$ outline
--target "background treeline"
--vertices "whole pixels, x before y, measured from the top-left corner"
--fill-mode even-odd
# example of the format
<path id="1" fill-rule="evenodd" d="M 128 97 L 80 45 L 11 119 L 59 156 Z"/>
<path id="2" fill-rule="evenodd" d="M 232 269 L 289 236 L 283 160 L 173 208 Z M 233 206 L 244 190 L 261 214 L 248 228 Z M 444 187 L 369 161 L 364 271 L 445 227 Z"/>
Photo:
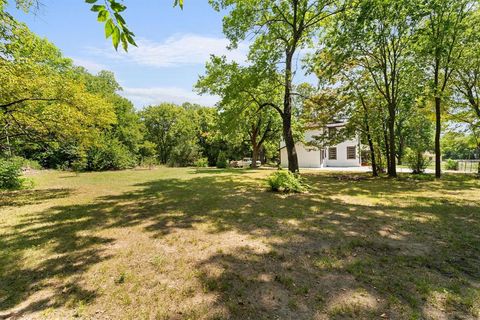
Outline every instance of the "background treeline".
<path id="1" fill-rule="evenodd" d="M 131 102 L 121 96 L 121 89 L 111 72 L 103 71 L 95 76 L 75 65 L 47 40 L 39 38 L 5 12 L 0 1 L 0 153 L 2 159 L 22 158 L 38 162 L 42 167 L 81 170 L 110 170 L 157 163 L 175 166 L 202 165 L 224 165 L 230 160 L 251 156 L 264 162 L 278 159 L 278 141 L 285 139 L 290 171 L 299 171 L 295 143 L 303 139 L 302 130 L 313 125 L 321 127 L 332 121 L 345 120 L 348 124 L 345 130 L 317 137 L 312 144 L 325 147 L 349 136 L 359 135 L 364 146 L 363 157 L 372 166 L 374 175 L 384 171 L 396 177 L 396 166 L 408 163 L 414 171 L 421 172 L 428 164 L 428 158 L 479 158 L 480 150 L 480 18 L 478 1 L 459 0 L 399 1 L 389 0 L 339 1 L 276 0 L 242 2 L 238 1 L 211 1 L 216 9 L 225 8 L 229 13 L 224 20 L 224 33 L 234 46 L 253 34 L 247 62 L 240 64 L 213 55 L 206 65 L 206 73 L 200 77 L 195 87 L 198 92 L 220 96 L 216 109 L 187 104 L 179 106 L 167 103 L 136 110 Z M 318 78 L 318 85 L 294 84 L 294 75 L 300 67 Z M 437 161 L 436 168 L 439 177 L 441 168 Z"/>
<path id="2" fill-rule="evenodd" d="M 39 38 L 24 25 L 16 22 L 7 14 L 2 12 L 1 19 L 0 66 L 0 156 L 3 168 L 7 171 L 13 166 L 7 160 L 21 166 L 95 171 L 125 169 L 140 165 L 161 164 L 175 166 L 207 165 L 215 166 L 220 155 L 223 162 L 229 159 L 239 159 L 252 154 L 252 146 L 248 131 L 225 126 L 230 120 L 216 109 L 187 103 L 180 105 L 165 103 L 136 110 L 131 102 L 120 95 L 122 89 L 111 72 L 102 71 L 93 76 L 83 68 L 76 66 L 46 39 Z M 260 146 L 255 145 L 255 152 L 263 162 L 276 156 L 278 136 L 266 135 Z"/>

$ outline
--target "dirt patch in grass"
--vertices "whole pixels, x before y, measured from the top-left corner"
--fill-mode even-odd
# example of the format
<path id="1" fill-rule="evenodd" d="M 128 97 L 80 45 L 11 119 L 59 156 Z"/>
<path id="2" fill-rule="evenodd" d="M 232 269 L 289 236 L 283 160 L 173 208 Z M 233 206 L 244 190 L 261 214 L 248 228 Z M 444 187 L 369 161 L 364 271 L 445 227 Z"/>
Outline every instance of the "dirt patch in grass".
<path id="1" fill-rule="evenodd" d="M 397 319 L 414 318 L 437 319 L 475 319 L 480 317 L 480 182 L 467 177 L 447 176 L 441 181 L 371 178 L 364 174 L 353 174 L 354 178 L 340 179 L 336 173 L 313 173 L 305 176 L 311 188 L 309 193 L 284 196 L 266 191 L 264 179 L 269 171 L 161 168 L 153 170 L 137 170 L 76 175 L 51 171 L 35 175 L 37 189 L 8 195 L 0 203 L 0 318 L 56 319 L 60 318 L 111 319 L 153 318 L 158 319 Z"/>

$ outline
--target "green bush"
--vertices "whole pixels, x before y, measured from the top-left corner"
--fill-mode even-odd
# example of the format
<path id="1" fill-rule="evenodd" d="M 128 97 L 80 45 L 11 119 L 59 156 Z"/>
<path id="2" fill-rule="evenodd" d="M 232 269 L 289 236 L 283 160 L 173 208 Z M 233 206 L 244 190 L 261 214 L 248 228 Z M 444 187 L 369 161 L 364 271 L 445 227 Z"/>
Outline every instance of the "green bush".
<path id="1" fill-rule="evenodd" d="M 86 160 L 87 159 L 79 159 L 74 161 L 73 161 L 71 165 L 71 169 L 75 172 L 79 172 L 87 170 L 86 169 L 88 164 Z"/>
<path id="2" fill-rule="evenodd" d="M 29 169 L 38 170 L 42 169 L 42 167 L 38 161 L 30 159 L 23 158 L 23 157 L 16 156 L 11 158 L 11 161 L 16 163 L 20 165 L 22 169 Z"/>
<path id="3" fill-rule="evenodd" d="M 227 168 L 228 164 L 228 160 L 224 152 L 220 152 L 217 159 L 216 167 L 219 168 Z"/>
<path id="4" fill-rule="evenodd" d="M 20 162 L 16 161 L 8 160 L 4 159 L 0 159 L 0 189 L 20 189 L 24 187 L 25 179 L 22 178 L 22 167 Z"/>
<path id="5" fill-rule="evenodd" d="M 405 160 L 410 169 L 411 169 L 413 174 L 419 174 L 424 173 L 426 168 L 430 165 L 431 161 L 431 160 L 424 156 L 423 152 L 415 151 L 408 149 L 406 155 Z"/>
<path id="6" fill-rule="evenodd" d="M 200 158 L 196 160 L 194 164 L 196 168 L 197 167 L 208 167 L 208 158 Z"/>
<path id="7" fill-rule="evenodd" d="M 153 143 L 149 141 L 145 141 L 140 145 L 138 149 L 138 153 L 140 157 L 140 161 L 143 166 L 145 162 L 145 161 L 150 162 L 153 160 L 156 154 L 156 145 Z"/>
<path id="8" fill-rule="evenodd" d="M 111 139 L 105 140 L 96 146 L 91 148 L 87 152 L 87 161 L 86 170 L 94 171 L 115 170 L 121 170 L 134 167 L 137 163 L 136 158 L 128 149 L 128 148 L 116 139 Z"/>
<path id="9" fill-rule="evenodd" d="M 47 150 L 36 155 L 36 157 L 40 162 L 43 168 L 47 168 L 56 169 L 66 170 L 70 169 L 72 163 L 76 161 L 80 160 L 85 157 L 84 150 L 74 141 L 70 141 L 61 144 L 57 143 L 52 143 L 48 146 Z"/>
<path id="10" fill-rule="evenodd" d="M 174 147 L 171 152 L 169 157 L 168 164 L 173 167 L 184 167 L 193 165 L 199 157 L 199 151 L 197 146 L 196 146 L 194 141 L 184 141 L 184 142 Z"/>
<path id="11" fill-rule="evenodd" d="M 158 161 L 155 156 L 150 156 L 152 157 L 146 157 L 141 160 L 140 165 L 140 166 L 145 167 L 147 167 L 151 169 L 157 165 L 158 163 Z"/>
<path id="12" fill-rule="evenodd" d="M 267 183 L 272 191 L 289 192 L 303 192 L 306 190 L 306 186 L 303 183 L 299 177 L 287 170 L 278 170 L 270 175 L 267 179 Z"/>
<path id="13" fill-rule="evenodd" d="M 453 170 L 457 171 L 459 168 L 459 162 L 455 160 L 449 159 L 446 162 L 445 166 L 446 170 Z"/>

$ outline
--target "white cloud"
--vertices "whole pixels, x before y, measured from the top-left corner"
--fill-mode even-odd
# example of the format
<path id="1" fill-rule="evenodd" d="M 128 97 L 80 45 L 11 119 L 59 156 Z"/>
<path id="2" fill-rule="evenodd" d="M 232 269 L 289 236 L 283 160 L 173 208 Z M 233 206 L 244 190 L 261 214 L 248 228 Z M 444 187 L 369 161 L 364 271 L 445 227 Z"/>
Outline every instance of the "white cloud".
<path id="1" fill-rule="evenodd" d="M 124 87 L 122 92 L 120 94 L 132 101 L 137 107 L 156 104 L 163 102 L 170 102 L 178 104 L 186 102 L 197 103 L 206 106 L 212 106 L 219 100 L 217 96 L 204 95 L 202 96 L 198 95 L 192 91 L 177 87 L 160 87 L 140 88 Z"/>
<path id="2" fill-rule="evenodd" d="M 138 47 L 131 46 L 128 53 L 121 52 L 113 54 L 111 48 L 105 49 L 101 49 L 91 48 L 91 52 L 115 59 L 127 60 L 137 64 L 156 67 L 175 67 L 187 65 L 204 64 L 209 58 L 210 54 L 221 55 L 225 55 L 229 60 L 233 60 L 241 63 L 245 62 L 248 50 L 248 45 L 244 43 L 239 44 L 238 48 L 234 50 L 228 50 L 229 41 L 224 38 L 213 37 L 191 34 L 179 34 L 170 37 L 160 42 L 144 39 L 138 39 L 137 42 Z"/>
<path id="3" fill-rule="evenodd" d="M 75 65 L 84 67 L 85 68 L 91 73 L 95 74 L 102 70 L 110 70 L 107 66 L 88 59 L 78 58 L 73 57 L 75 58 L 71 58 L 73 61 Z"/>

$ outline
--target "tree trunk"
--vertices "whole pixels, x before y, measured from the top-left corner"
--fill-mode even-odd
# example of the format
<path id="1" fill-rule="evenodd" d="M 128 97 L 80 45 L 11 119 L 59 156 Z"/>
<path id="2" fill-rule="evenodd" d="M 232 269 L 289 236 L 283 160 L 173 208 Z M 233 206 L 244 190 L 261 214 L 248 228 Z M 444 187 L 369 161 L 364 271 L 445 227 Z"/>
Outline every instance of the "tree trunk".
<path id="1" fill-rule="evenodd" d="M 292 88 L 292 60 L 294 52 L 292 51 L 287 51 L 286 56 L 285 83 L 284 104 L 284 108 L 282 116 L 283 124 L 283 134 L 286 146 L 287 153 L 288 157 L 288 165 L 289 171 L 295 173 L 299 172 L 298 159 L 296 151 L 295 144 L 293 136 L 291 123 L 292 111 L 292 98 L 291 94 Z"/>
<path id="2" fill-rule="evenodd" d="M 386 158 L 387 164 L 387 174 L 390 175 L 391 166 L 390 161 L 391 161 L 390 154 L 390 149 L 388 137 L 387 132 L 387 128 L 384 124 L 383 128 L 384 130 L 384 138 Z"/>
<path id="3" fill-rule="evenodd" d="M 259 149 L 259 158 L 261 162 L 262 165 L 265 165 L 266 164 L 266 160 L 265 149 L 262 144 L 262 146 Z"/>
<path id="4" fill-rule="evenodd" d="M 372 173 L 374 177 L 378 177 L 378 171 L 376 161 L 375 152 L 372 137 L 371 137 L 369 125 L 367 123 L 367 128 L 366 126 L 367 132 L 367 138 L 369 145 L 371 155 Z"/>
<path id="5" fill-rule="evenodd" d="M 251 167 L 253 168 L 257 168 L 257 161 L 259 157 L 259 155 L 260 145 L 254 144 L 252 146 L 253 153 L 252 151 L 252 163 Z"/>
<path id="6" fill-rule="evenodd" d="M 283 116 L 283 133 L 287 151 L 288 163 L 288 168 L 291 172 L 295 173 L 299 172 L 298 161 L 293 134 L 291 128 L 291 116 Z"/>
<path id="7" fill-rule="evenodd" d="M 360 93 L 360 97 L 362 105 L 364 109 L 365 114 L 364 117 L 365 130 L 367 135 L 367 138 L 369 145 L 371 155 L 372 173 L 374 177 L 378 177 L 378 170 L 376 162 L 375 152 L 371 133 L 369 123 L 369 115 L 368 110 L 362 95 Z"/>
<path id="8" fill-rule="evenodd" d="M 389 119 L 388 123 L 389 127 L 389 145 L 390 149 L 389 153 L 390 159 L 389 163 L 390 167 L 389 172 L 389 177 L 397 177 L 396 167 L 395 136 L 395 113 L 394 111 L 395 109 L 392 105 Z"/>
<path id="9" fill-rule="evenodd" d="M 441 126 L 441 98 L 439 97 L 435 97 L 435 117 L 436 121 L 435 140 L 435 177 L 437 178 L 441 178 L 441 148 L 440 144 Z"/>
<path id="10" fill-rule="evenodd" d="M 377 170 L 378 171 L 382 173 L 385 173 L 384 168 L 382 164 L 382 154 L 380 149 L 377 150 L 379 151 L 375 154 L 378 155 L 378 159 Z"/>

